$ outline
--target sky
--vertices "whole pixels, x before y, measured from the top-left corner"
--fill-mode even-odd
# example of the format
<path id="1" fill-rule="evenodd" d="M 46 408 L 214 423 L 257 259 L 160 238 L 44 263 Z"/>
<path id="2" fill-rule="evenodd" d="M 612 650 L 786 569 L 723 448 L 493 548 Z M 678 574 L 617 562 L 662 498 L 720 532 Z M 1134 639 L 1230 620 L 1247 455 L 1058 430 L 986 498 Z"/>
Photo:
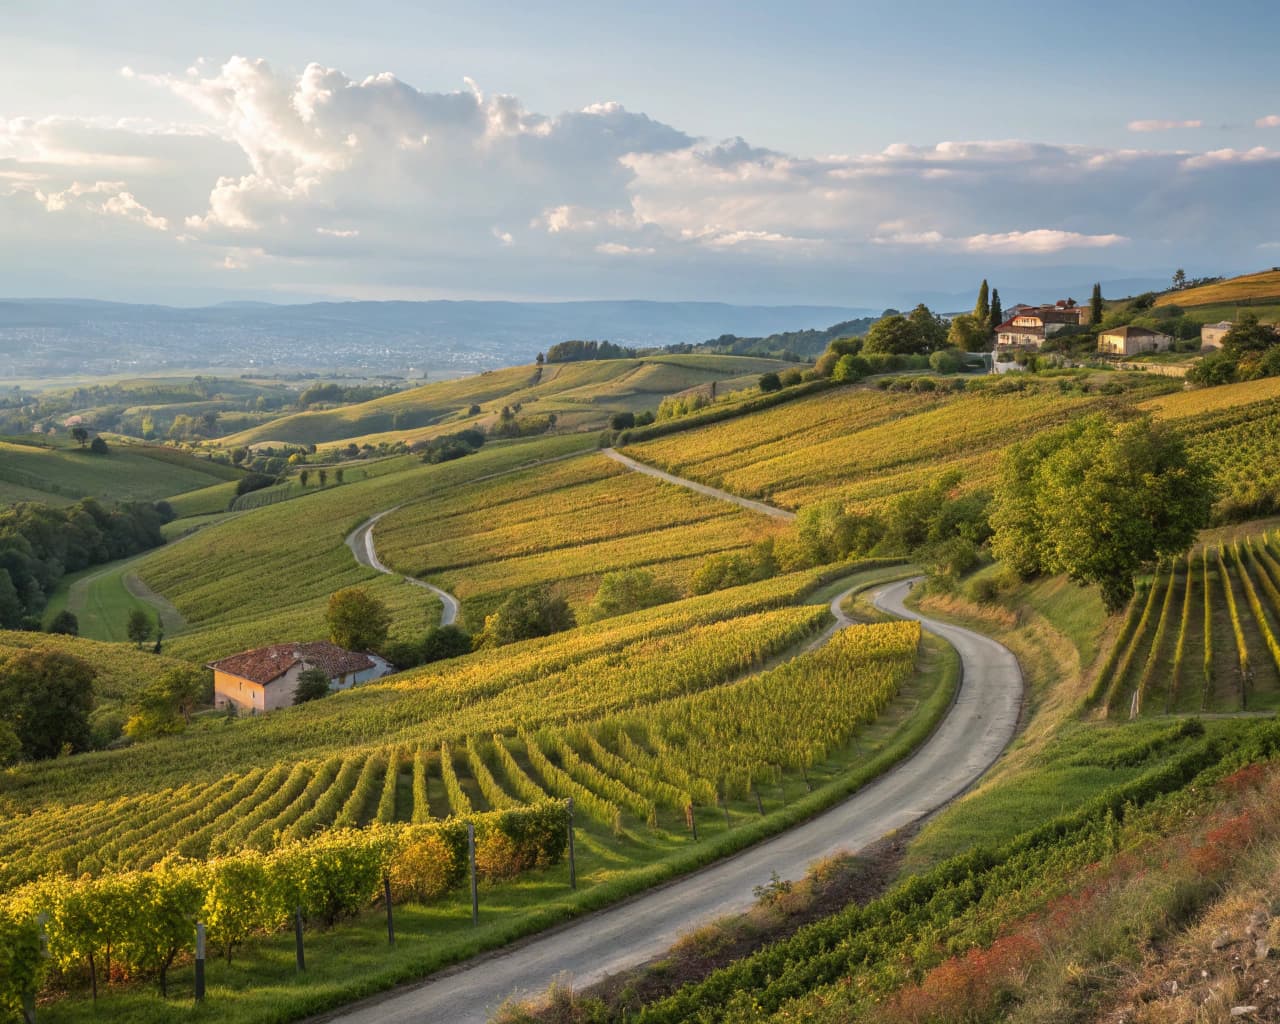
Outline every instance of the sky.
<path id="1" fill-rule="evenodd" d="M 1280 8 L 1273 0 L 1045 4 L 1007 0 L 744 3 L 508 3 L 245 3 L 0 1 L 0 294 L 193 304 L 237 299 L 377 298 L 654 299 L 871 306 L 1004 280 L 1006 296 L 1091 281 L 1245 272 L 1280 263 L 1280 100 L 1274 51 Z"/>

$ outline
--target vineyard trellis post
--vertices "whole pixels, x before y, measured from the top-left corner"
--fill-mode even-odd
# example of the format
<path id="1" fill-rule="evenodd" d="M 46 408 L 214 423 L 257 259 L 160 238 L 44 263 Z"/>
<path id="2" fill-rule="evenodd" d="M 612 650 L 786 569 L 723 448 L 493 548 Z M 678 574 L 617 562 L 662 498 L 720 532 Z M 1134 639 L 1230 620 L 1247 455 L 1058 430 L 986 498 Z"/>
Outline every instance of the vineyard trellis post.
<path id="1" fill-rule="evenodd" d="M 387 923 L 388 944 L 392 946 L 395 946 L 395 936 L 392 897 L 389 874 L 384 872 L 383 877 L 383 892 Z"/>
<path id="2" fill-rule="evenodd" d="M 300 973 L 306 971 L 303 938 L 303 920 L 302 909 L 299 905 L 295 910 L 294 919 L 296 970 Z"/>
<path id="3" fill-rule="evenodd" d="M 202 1003 L 205 997 L 206 935 L 205 925 L 201 922 L 196 922 L 196 946 L 194 996 L 196 1003 Z"/>
<path id="4" fill-rule="evenodd" d="M 475 826 L 473 822 L 467 822 L 467 829 L 468 851 L 471 903 L 471 914 L 473 927 L 478 925 L 478 894 L 476 860 Z"/>
<path id="5" fill-rule="evenodd" d="M 691 832 L 693 842 L 698 842 L 697 828 L 694 809 L 694 804 L 691 802 L 686 805 L 685 810 L 686 822 Z"/>
<path id="6" fill-rule="evenodd" d="M 753 791 L 759 812 L 761 816 L 765 816 L 765 812 L 758 784 L 753 786 Z"/>
<path id="7" fill-rule="evenodd" d="M 574 801 L 571 796 L 567 802 L 567 827 L 570 886 L 572 890 L 577 890 L 574 827 Z"/>

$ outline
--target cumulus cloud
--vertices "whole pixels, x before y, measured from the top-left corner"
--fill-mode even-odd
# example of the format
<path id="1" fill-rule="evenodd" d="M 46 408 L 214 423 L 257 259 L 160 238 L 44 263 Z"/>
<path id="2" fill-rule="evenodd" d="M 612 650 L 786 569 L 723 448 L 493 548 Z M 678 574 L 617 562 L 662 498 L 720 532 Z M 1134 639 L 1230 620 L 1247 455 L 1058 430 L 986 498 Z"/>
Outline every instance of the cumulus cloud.
<path id="1" fill-rule="evenodd" d="M 358 79 L 318 63 L 290 73 L 259 59 L 237 58 L 172 74 L 126 71 L 139 89 L 158 89 L 183 102 L 189 113 L 169 124 L 140 119 L 15 118 L 0 121 L 0 207 L 16 253 L 25 245 L 81 258 L 86 241 L 118 232 L 142 261 L 203 275 L 213 266 L 313 291 L 356 289 L 408 290 L 428 279 L 436 289 L 472 293 L 477 286 L 526 294 L 636 293 L 677 279 L 687 291 L 776 287 L 804 296 L 815 276 L 848 283 L 860 271 L 927 275 L 931 266 L 976 270 L 1043 256 L 1079 263 L 1100 260 L 1145 271 L 1167 262 L 1171 245 L 1222 262 L 1280 237 L 1280 212 L 1272 200 L 1277 152 L 1264 147 L 1195 151 L 988 139 L 894 144 L 869 153 L 790 154 L 742 138 L 702 139 L 610 100 L 555 114 L 531 112 L 515 96 L 487 93 L 469 79 L 454 91 L 423 91 L 387 72 Z M 1134 132 L 1155 132 L 1198 122 L 1131 122 Z"/>
<path id="2" fill-rule="evenodd" d="M 1197 129 L 1203 127 L 1203 123 L 1200 119 L 1190 120 L 1174 120 L 1153 119 L 1149 120 L 1132 120 L 1127 125 L 1128 132 L 1143 133 L 1159 132 L 1180 129 Z"/>
<path id="3" fill-rule="evenodd" d="M 1258 118 L 1255 122 L 1255 127 L 1280 127 L 1280 115 L 1273 114 Z"/>

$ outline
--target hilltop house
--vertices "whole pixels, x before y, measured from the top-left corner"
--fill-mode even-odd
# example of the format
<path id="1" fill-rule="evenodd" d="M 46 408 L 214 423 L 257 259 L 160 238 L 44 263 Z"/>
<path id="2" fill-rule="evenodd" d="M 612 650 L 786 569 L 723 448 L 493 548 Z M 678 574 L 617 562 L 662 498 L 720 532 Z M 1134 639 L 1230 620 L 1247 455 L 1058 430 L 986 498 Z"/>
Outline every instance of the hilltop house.
<path id="1" fill-rule="evenodd" d="M 292 705 L 300 674 L 312 668 L 321 668 L 329 678 L 331 690 L 343 689 L 388 674 L 392 669 L 388 662 L 376 655 L 348 651 L 327 641 L 304 643 L 283 643 L 244 652 L 211 663 L 206 666 L 214 671 L 214 702 L 216 707 L 235 706 L 239 711 L 262 712 Z"/>
<path id="2" fill-rule="evenodd" d="M 1102 332 L 1098 335 L 1098 352 L 1123 356 L 1132 356 L 1140 353 L 1168 351 L 1171 347 L 1173 339 L 1169 336 L 1144 327 L 1131 325 L 1113 328 Z"/>
<path id="3" fill-rule="evenodd" d="M 1221 349 L 1223 338 L 1233 325 L 1231 321 L 1222 321 L 1214 324 L 1206 324 L 1201 327 L 1201 349 Z"/>
<path id="4" fill-rule="evenodd" d="M 1058 300 L 1054 305 L 1033 306 L 1021 305 L 1013 307 L 1011 317 L 996 328 L 997 347 L 1033 349 L 1041 349 L 1045 340 L 1067 327 L 1088 324 L 1089 307 L 1078 306 L 1074 299 Z"/>

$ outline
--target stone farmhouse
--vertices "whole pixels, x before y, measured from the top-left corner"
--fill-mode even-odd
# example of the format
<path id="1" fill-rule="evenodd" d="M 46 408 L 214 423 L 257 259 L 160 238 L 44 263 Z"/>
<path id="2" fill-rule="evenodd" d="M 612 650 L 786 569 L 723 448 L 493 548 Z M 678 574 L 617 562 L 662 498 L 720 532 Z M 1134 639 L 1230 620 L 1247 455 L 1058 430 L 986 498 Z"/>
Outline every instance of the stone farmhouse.
<path id="1" fill-rule="evenodd" d="M 348 651 L 328 642 L 282 643 L 236 654 L 207 665 L 214 673 L 214 707 L 225 708 L 231 706 L 242 712 L 259 713 L 292 705 L 300 674 L 310 668 L 321 668 L 329 676 L 331 690 L 340 690 L 386 675 L 393 670 L 389 663 L 376 655 Z"/>
<path id="2" fill-rule="evenodd" d="M 1122 326 L 1103 331 L 1098 336 L 1098 351 L 1107 354 L 1123 356 L 1131 356 L 1142 353 L 1167 351 L 1171 348 L 1173 339 L 1168 335 L 1140 326 Z"/>
<path id="3" fill-rule="evenodd" d="M 1201 349 L 1221 349 L 1223 338 L 1232 327 L 1232 321 L 1222 321 L 1214 324 L 1206 324 L 1201 327 Z"/>
<path id="4" fill-rule="evenodd" d="M 1040 350 L 1045 340 L 1069 326 L 1079 326 L 1087 324 L 1089 319 L 1089 307 L 1077 305 L 1074 299 L 1067 298 L 1052 305 L 1034 306 L 1021 305 L 1013 307 L 1010 318 L 996 328 L 997 348 L 1015 348 Z"/>

